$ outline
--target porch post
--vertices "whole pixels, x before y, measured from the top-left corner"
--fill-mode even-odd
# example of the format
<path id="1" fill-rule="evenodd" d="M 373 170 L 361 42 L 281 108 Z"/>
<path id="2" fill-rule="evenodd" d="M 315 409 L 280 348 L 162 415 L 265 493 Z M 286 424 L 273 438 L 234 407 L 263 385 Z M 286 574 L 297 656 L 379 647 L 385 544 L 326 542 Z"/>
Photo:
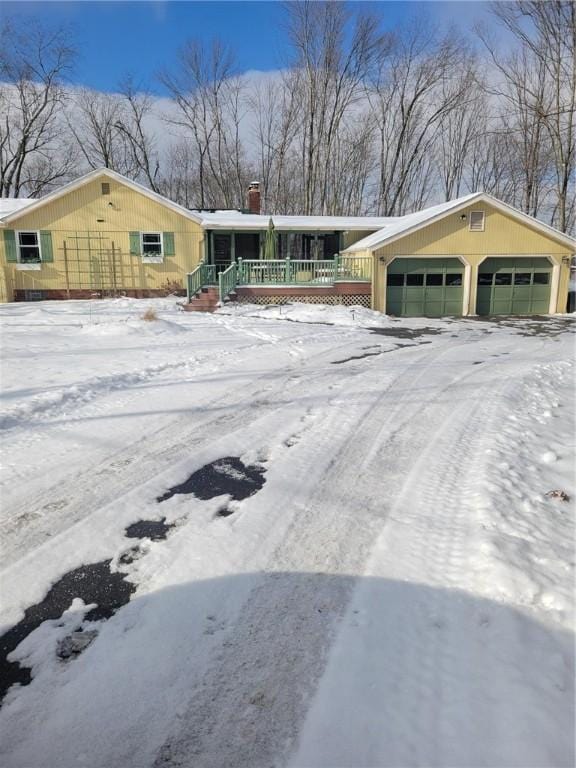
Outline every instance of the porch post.
<path id="1" fill-rule="evenodd" d="M 340 257 L 339 253 L 338 253 L 334 255 L 334 281 L 338 280 L 339 274 L 340 261 Z"/>
<path id="2" fill-rule="evenodd" d="M 290 284 L 292 282 L 291 277 L 291 261 L 289 257 L 287 257 L 285 261 L 286 261 L 285 274 L 285 282 L 286 284 Z"/>

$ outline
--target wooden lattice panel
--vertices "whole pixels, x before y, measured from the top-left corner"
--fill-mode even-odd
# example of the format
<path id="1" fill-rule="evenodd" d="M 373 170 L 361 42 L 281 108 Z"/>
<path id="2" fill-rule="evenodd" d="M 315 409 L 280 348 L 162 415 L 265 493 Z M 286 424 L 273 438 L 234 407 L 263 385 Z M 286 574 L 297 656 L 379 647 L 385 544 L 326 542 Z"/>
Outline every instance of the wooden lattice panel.
<path id="1" fill-rule="evenodd" d="M 281 295 L 272 295 L 260 296 L 256 295 L 246 296 L 237 296 L 236 302 L 243 304 L 270 305 L 282 305 L 295 303 L 319 304 L 353 306 L 361 306 L 366 308 L 370 308 L 371 296 L 363 294 L 355 295 L 341 294 L 339 295 L 293 295 L 289 296 Z"/>

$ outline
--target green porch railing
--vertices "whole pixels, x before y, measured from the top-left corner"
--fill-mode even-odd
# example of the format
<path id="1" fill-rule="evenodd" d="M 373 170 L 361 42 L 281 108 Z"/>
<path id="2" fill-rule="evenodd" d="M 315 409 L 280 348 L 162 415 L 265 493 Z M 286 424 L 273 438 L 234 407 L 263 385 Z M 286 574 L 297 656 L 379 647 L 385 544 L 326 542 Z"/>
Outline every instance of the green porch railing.
<path id="1" fill-rule="evenodd" d="M 234 261 L 229 267 L 218 275 L 219 291 L 219 297 L 221 304 L 237 286 L 237 275 L 238 269 L 237 265 Z"/>
<path id="2" fill-rule="evenodd" d="M 216 266 L 202 263 L 192 272 L 187 275 L 187 291 L 189 300 L 205 286 L 218 284 L 220 301 L 224 301 L 238 285 L 331 285 L 338 281 L 348 281 L 369 282 L 372 278 L 372 258 L 363 256 L 352 256 L 335 254 L 334 259 L 317 261 L 289 259 L 277 260 L 240 260 L 233 262 L 222 272 L 216 275 Z"/>
<path id="3" fill-rule="evenodd" d="M 202 263 L 201 262 L 193 272 L 187 274 L 187 295 L 188 301 L 205 286 L 216 284 L 216 275 L 215 266 Z"/>
<path id="4" fill-rule="evenodd" d="M 238 260 L 237 285 L 261 285 L 274 284 L 278 285 L 295 284 L 333 284 L 337 271 L 338 265 L 336 260 L 329 260 L 317 261 L 284 259 L 286 260 Z"/>
<path id="5" fill-rule="evenodd" d="M 339 263 L 337 277 L 338 280 L 347 281 L 361 281 L 368 282 L 372 280 L 372 257 L 347 255 L 345 254 L 339 254 Z"/>

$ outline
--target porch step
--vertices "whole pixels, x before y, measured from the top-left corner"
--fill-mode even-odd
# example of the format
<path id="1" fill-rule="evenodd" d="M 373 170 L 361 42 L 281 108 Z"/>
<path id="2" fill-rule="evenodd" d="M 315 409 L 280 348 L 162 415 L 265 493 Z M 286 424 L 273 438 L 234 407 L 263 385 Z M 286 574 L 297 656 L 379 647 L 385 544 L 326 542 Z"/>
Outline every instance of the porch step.
<path id="1" fill-rule="evenodd" d="M 202 288 L 196 295 L 192 297 L 189 303 L 184 306 L 186 311 L 213 312 L 217 308 L 219 300 L 219 293 L 217 287 L 208 286 Z"/>

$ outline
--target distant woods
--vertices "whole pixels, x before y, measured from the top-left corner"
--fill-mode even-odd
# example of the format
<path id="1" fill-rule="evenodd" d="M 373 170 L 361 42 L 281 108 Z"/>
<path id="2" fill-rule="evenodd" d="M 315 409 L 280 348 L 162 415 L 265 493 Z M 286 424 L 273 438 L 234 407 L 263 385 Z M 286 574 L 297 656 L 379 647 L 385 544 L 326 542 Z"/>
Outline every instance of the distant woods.
<path id="1" fill-rule="evenodd" d="M 179 53 L 177 65 L 156 75 L 168 97 L 161 98 L 144 89 L 136 78 L 125 77 L 112 95 L 69 85 L 76 56 L 69 32 L 30 24 L 20 29 L 9 21 L 3 23 L 0 56 L 0 196 L 40 195 L 98 166 L 110 167 L 189 207 L 245 208 L 248 183 L 259 179 L 265 213 L 397 215 L 475 190 L 484 190 L 565 231 L 574 230 L 575 180 L 575 77 L 576 11 L 573 2 L 523 0 L 492 5 L 490 25 L 464 36 L 453 29 L 439 31 L 427 21 L 412 20 L 383 32 L 386 6 L 373 7 L 369 16 L 350 4 L 331 2 L 291 2 L 285 4 L 285 62 L 277 72 L 246 76 L 239 73 L 232 49 L 221 41 L 189 40 Z"/>

